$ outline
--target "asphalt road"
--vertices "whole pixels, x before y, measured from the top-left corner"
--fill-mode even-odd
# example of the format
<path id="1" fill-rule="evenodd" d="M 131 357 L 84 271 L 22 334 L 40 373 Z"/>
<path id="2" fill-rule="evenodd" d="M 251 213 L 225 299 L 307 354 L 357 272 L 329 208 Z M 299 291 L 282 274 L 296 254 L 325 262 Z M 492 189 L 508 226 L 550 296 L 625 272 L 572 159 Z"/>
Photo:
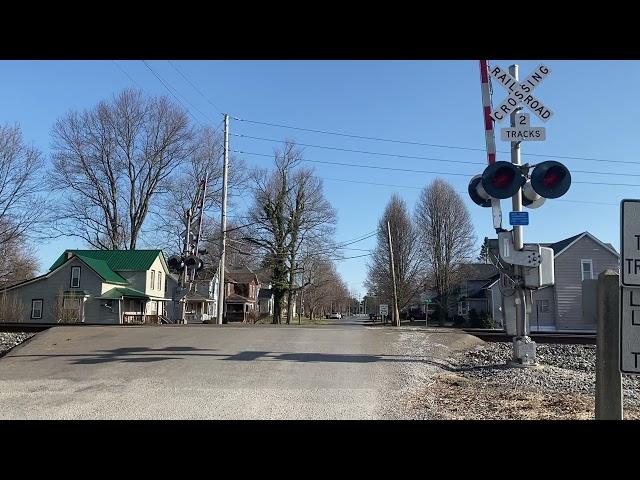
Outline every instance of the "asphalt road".
<path id="1" fill-rule="evenodd" d="M 52 328 L 17 347 L 0 360 L 0 419 L 346 419 L 403 418 L 397 399 L 406 388 L 408 377 L 417 375 L 423 380 L 439 368 L 452 348 L 464 348 L 479 341 L 464 333 L 375 326 L 369 328 L 363 319 L 351 317 L 327 326 L 288 326 L 208 325 L 145 327 L 97 326 Z"/>

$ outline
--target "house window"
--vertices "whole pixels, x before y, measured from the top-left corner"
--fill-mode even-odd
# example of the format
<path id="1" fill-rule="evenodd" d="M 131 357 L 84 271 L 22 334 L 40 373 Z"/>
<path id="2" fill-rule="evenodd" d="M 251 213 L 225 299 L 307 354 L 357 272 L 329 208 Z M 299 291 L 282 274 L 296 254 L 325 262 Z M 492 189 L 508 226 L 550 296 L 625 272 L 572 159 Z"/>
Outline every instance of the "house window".
<path id="1" fill-rule="evenodd" d="M 538 309 L 538 313 L 549 313 L 550 307 L 549 300 L 547 299 L 543 299 L 545 300 L 539 300 L 537 301 Z"/>
<path id="2" fill-rule="evenodd" d="M 34 299 L 33 301 L 32 299 L 32 304 L 31 319 L 42 319 L 43 301 L 42 299 Z"/>
<path id="3" fill-rule="evenodd" d="M 593 278 L 592 272 L 593 270 L 592 261 L 593 260 L 590 259 L 586 260 L 581 260 L 581 268 L 582 280 L 589 280 Z"/>
<path id="4" fill-rule="evenodd" d="M 157 286 L 159 291 L 162 291 L 162 272 L 158 271 L 158 284 Z"/>
<path id="5" fill-rule="evenodd" d="M 151 270 L 151 274 L 150 289 L 152 290 L 154 289 L 155 277 L 155 271 L 153 270 Z"/>
<path id="6" fill-rule="evenodd" d="M 75 267 L 71 267 L 71 288 L 79 288 L 80 286 L 80 277 L 81 267 L 79 266 L 73 266 Z"/>

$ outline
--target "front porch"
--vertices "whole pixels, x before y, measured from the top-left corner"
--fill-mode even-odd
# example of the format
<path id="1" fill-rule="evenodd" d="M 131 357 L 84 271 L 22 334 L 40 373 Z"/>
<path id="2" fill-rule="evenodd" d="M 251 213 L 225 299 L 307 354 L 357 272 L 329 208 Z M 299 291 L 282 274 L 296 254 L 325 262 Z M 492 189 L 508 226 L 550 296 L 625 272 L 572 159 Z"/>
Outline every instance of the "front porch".
<path id="1" fill-rule="evenodd" d="M 154 325 L 160 324 L 163 319 L 166 319 L 166 304 L 170 299 L 151 297 L 139 291 L 128 288 L 115 288 L 105 293 L 99 298 L 107 301 L 113 309 L 114 303 L 117 303 L 117 314 L 118 323 L 122 324 L 137 325 L 147 324 Z"/>

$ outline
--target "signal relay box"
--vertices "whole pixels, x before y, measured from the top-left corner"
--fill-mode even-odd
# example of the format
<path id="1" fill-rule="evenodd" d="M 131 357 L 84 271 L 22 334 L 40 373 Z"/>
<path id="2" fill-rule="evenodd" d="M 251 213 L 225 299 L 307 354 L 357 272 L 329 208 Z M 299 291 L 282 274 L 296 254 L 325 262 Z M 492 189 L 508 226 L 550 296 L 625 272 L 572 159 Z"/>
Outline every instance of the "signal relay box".
<path id="1" fill-rule="evenodd" d="M 554 271 L 554 252 L 552 248 L 546 247 L 542 247 L 536 244 L 531 245 L 525 245 L 523 250 L 528 251 L 534 251 L 540 255 L 541 263 L 536 267 L 524 267 L 524 286 L 527 288 L 540 288 L 554 285 L 555 278 Z"/>

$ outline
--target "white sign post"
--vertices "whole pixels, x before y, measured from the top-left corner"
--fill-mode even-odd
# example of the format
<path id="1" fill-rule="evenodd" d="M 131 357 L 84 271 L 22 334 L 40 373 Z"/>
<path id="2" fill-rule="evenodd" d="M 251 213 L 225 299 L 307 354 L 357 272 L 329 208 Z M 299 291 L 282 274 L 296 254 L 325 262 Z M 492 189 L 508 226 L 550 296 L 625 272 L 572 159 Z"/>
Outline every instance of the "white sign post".
<path id="1" fill-rule="evenodd" d="M 626 200 L 621 200 L 621 268 L 620 283 L 621 287 L 620 324 L 620 371 L 629 374 L 640 374 L 640 200 Z"/>
<path id="2" fill-rule="evenodd" d="M 388 304 L 380 304 L 379 307 L 379 312 L 382 318 L 383 321 L 385 318 L 388 314 Z"/>

